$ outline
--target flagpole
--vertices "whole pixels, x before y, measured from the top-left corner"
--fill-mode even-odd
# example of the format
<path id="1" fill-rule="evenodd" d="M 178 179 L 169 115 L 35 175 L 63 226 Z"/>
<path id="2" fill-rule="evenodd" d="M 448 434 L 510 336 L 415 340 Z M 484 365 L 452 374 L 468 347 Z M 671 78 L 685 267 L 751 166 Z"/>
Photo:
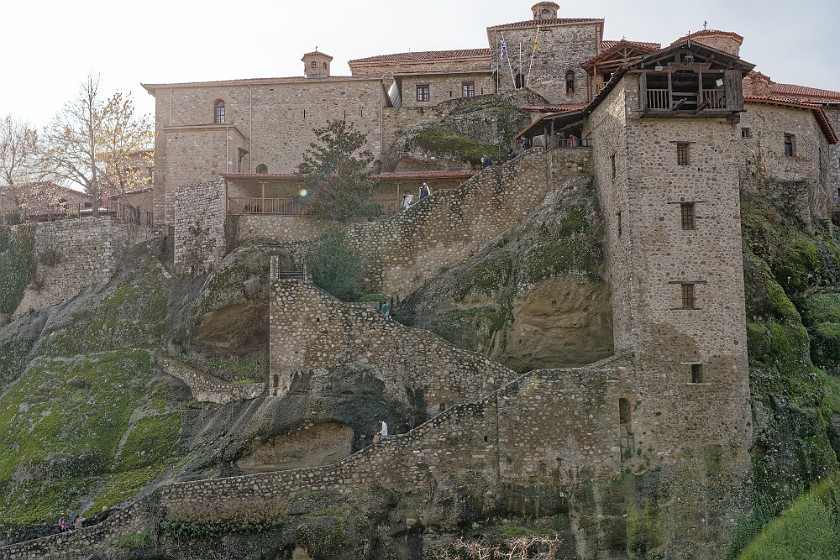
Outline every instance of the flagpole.
<path id="1" fill-rule="evenodd" d="M 529 81 L 531 71 L 536 51 L 538 47 L 538 42 L 540 29 L 539 27 L 535 38 L 535 42 L 533 47 L 529 65 L 528 73 L 527 74 L 526 81 Z"/>
<path id="2" fill-rule="evenodd" d="M 496 94 L 500 93 L 499 92 L 499 77 L 501 65 L 501 45 L 499 39 L 499 34 L 497 34 L 497 45 L 498 53 L 497 57 L 496 74 Z"/>
<path id="3" fill-rule="evenodd" d="M 522 43 L 520 40 L 519 45 L 519 65 L 518 67 L 519 75 L 522 76 L 521 71 L 523 69 L 522 64 Z M 524 87 L 524 80 L 520 78 L 520 88 Z"/>

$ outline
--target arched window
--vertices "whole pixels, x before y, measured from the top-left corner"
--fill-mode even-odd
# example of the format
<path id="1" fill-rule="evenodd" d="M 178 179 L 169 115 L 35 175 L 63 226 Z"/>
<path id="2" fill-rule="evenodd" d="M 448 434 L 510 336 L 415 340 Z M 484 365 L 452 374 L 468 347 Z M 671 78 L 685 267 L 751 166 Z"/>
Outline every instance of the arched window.
<path id="1" fill-rule="evenodd" d="M 256 168 L 256 173 L 259 174 L 266 174 L 268 173 L 268 169 L 266 164 L 258 164 Z"/>
<path id="2" fill-rule="evenodd" d="M 566 84 L 567 94 L 572 94 L 575 90 L 575 75 L 573 71 L 570 70 L 566 72 L 565 77 Z"/>
<path id="3" fill-rule="evenodd" d="M 313 60 L 312 62 L 311 60 L 311 67 L 313 68 L 317 68 L 317 61 Z"/>
<path id="4" fill-rule="evenodd" d="M 224 124 L 225 120 L 225 105 L 223 100 L 217 100 L 214 105 L 214 124 Z"/>

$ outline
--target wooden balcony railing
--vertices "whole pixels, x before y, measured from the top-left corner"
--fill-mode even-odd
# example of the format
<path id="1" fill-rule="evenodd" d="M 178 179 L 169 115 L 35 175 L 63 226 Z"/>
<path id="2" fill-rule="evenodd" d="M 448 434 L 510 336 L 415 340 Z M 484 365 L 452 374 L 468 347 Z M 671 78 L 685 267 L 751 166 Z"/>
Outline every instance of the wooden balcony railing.
<path id="1" fill-rule="evenodd" d="M 668 89 L 647 89 L 647 107 L 650 109 L 670 109 L 671 107 L 670 93 Z"/>
<path id="2" fill-rule="evenodd" d="M 230 198 L 228 201 L 228 212 L 231 214 L 264 214 L 287 215 L 302 215 L 304 212 L 304 205 L 291 198 Z"/>
<path id="3" fill-rule="evenodd" d="M 726 94 L 725 90 L 703 90 L 703 107 L 710 109 L 726 109 Z"/>

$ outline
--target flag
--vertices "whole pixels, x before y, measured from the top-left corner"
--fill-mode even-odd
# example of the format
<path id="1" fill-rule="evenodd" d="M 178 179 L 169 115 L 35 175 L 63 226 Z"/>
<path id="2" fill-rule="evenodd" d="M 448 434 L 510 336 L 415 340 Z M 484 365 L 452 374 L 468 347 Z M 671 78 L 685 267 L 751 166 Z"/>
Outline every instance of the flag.
<path id="1" fill-rule="evenodd" d="M 538 28 L 537 34 L 535 38 L 535 41 L 533 47 L 533 51 L 531 52 L 536 52 L 538 47 L 538 44 L 540 29 Z"/>
<path id="2" fill-rule="evenodd" d="M 505 59 L 507 55 L 506 51 L 507 50 L 506 45 L 506 43 L 503 34 L 501 37 L 501 44 L 500 49 L 499 60 L 503 60 Z"/>

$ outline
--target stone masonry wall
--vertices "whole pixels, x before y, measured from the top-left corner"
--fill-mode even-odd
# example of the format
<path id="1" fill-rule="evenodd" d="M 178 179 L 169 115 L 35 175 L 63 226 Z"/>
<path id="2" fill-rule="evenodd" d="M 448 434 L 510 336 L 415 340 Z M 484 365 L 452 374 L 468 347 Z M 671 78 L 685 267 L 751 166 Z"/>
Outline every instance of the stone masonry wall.
<path id="1" fill-rule="evenodd" d="M 181 362 L 170 357 L 158 355 L 155 360 L 165 373 L 182 381 L 189 387 L 194 399 L 200 402 L 212 402 L 217 404 L 224 405 L 235 400 L 243 399 L 248 400 L 256 398 L 265 391 L 265 383 L 253 383 L 243 384 L 226 382 L 188 366 Z"/>
<path id="2" fill-rule="evenodd" d="M 317 219 L 311 216 L 290 216 L 243 214 L 238 219 L 238 239 L 242 241 L 267 239 L 278 242 L 286 242 L 309 241 L 314 239 L 321 233 L 330 227 L 334 227 L 335 222 Z"/>
<path id="3" fill-rule="evenodd" d="M 482 474 L 487 481 L 530 486 L 543 484 L 560 485 L 569 496 L 580 479 L 603 483 L 620 475 L 618 399 L 626 380 L 626 358 L 614 358 L 580 369 L 534 371 L 517 378 L 477 402 L 456 405 L 408 433 L 392 436 L 335 464 L 322 467 L 169 484 L 160 488 L 157 496 L 143 498 L 96 526 L 0 548 L 0 556 L 11 560 L 86 557 L 121 535 L 130 535 L 152 527 L 145 512 L 154 499 L 170 519 L 189 518 L 190 511 L 222 502 L 246 506 L 256 498 L 286 500 L 302 492 L 336 489 L 348 493 L 375 485 L 402 493 L 426 493 L 449 476 L 467 470 Z M 581 537 L 592 540 L 598 537 L 585 532 L 598 530 L 597 519 L 593 526 L 581 527 Z"/>
<path id="4" fill-rule="evenodd" d="M 175 220 L 174 261 L 175 270 L 177 274 L 199 275 L 211 270 L 220 262 L 225 252 L 225 214 L 226 210 L 224 180 L 220 178 L 216 180 L 181 186 L 176 193 Z"/>
<path id="5" fill-rule="evenodd" d="M 218 500 L 247 502 L 255 497 L 285 499 L 294 493 L 334 488 L 348 492 L 374 484 L 400 492 L 426 491 L 453 473 L 469 470 L 482 473 L 491 480 L 516 484 L 572 484 L 580 476 L 593 480 L 605 480 L 620 473 L 619 456 L 619 419 L 617 388 L 622 384 L 620 370 L 612 365 L 604 368 L 593 367 L 576 370 L 547 370 L 528 373 L 479 401 L 454 406 L 408 433 L 392 436 L 332 465 L 316 468 L 174 484 L 162 488 L 161 503 L 174 515 Z"/>
<path id="6" fill-rule="evenodd" d="M 491 167 L 476 175 L 457 189 L 437 192 L 394 217 L 378 221 L 351 225 L 345 231 L 348 244 L 365 257 L 368 265 L 367 280 L 373 290 L 379 290 L 387 296 L 405 296 L 427 279 L 438 274 L 442 268 L 458 264 L 504 233 L 518 226 L 523 218 L 541 203 L 546 195 L 572 176 L 591 171 L 591 153 L 589 148 L 568 148 L 545 152 L 535 149 L 509 162 Z"/>
<path id="7" fill-rule="evenodd" d="M 500 39 L 499 31 L 503 32 L 507 48 L 508 60 L 502 60 L 500 72 L 500 84 L 499 91 L 504 92 L 515 88 L 510 74 L 516 75 L 519 71 L 526 78 L 526 87 L 542 96 L 550 103 L 584 103 L 588 101 L 587 80 L 586 71 L 581 67 L 581 63 L 596 55 L 601 38 L 597 22 L 576 24 L 531 26 L 495 29 L 490 31 L 494 61 L 498 59 L 498 54 Z M 567 70 L 575 73 L 575 87 L 574 92 L 567 91 L 565 77 Z M 531 64 L 531 55 L 538 29 L 540 29 L 538 46 Z M 521 42 L 522 47 L 521 68 L 520 67 L 519 46 Z"/>
<path id="8" fill-rule="evenodd" d="M 829 146 L 811 110 L 806 108 L 779 107 L 763 103 L 751 103 L 747 100 L 735 144 L 741 157 L 740 166 L 741 184 L 744 188 L 755 190 L 788 208 L 808 225 L 814 219 L 831 219 L 830 200 L 836 189 L 832 189 L 829 180 Z M 794 136 L 794 156 L 785 156 L 784 137 L 787 133 Z"/>
<path id="9" fill-rule="evenodd" d="M 634 418 L 647 428 L 635 436 L 638 448 L 654 450 L 653 463 L 675 461 L 684 448 L 720 445 L 748 448 L 751 433 L 744 302 L 738 166 L 739 129 L 724 119 L 702 118 L 680 119 L 647 119 L 636 116 L 638 89 L 635 76 L 629 75 L 620 84 L 624 94 L 616 93 L 605 101 L 624 99 L 624 108 L 614 105 L 612 119 L 603 117 L 593 135 L 603 138 L 622 126 L 627 142 L 617 146 L 616 177 L 612 184 L 610 163 L 599 166 L 599 183 L 611 184 L 614 198 L 625 199 L 622 215 L 622 237 L 627 236 L 623 250 L 610 250 L 611 286 L 629 285 L 625 300 L 617 301 L 616 330 L 628 336 L 623 346 L 636 354 Z M 681 203 L 694 203 L 695 227 L 682 228 Z M 618 217 L 609 206 L 604 213 L 610 235 L 617 235 Z M 681 291 L 684 283 L 694 286 L 694 305 L 684 306 Z M 680 165 L 677 159 L 677 143 L 688 143 L 688 165 Z M 692 381 L 692 366 L 701 368 L 700 380 Z"/>
<path id="10" fill-rule="evenodd" d="M 116 271 L 126 249 L 155 235 L 150 227 L 128 224 L 108 216 L 89 218 L 38 223 L 35 236 L 35 247 L 37 255 L 42 255 L 46 251 L 54 251 L 60 260 L 54 267 L 38 263 L 38 273 L 43 282 L 39 290 L 28 288 L 23 300 L 18 308 L 17 313 L 58 304 L 74 297 L 83 290 L 93 286 L 101 286 L 108 282 Z"/>
<path id="11" fill-rule="evenodd" d="M 826 163 L 826 180 L 833 205 L 835 211 L 840 211 L 840 143 L 829 145 L 829 152 L 828 159 Z M 825 108 L 828 117 L 835 131 L 840 135 L 840 106 L 834 105 Z"/>
<path id="12" fill-rule="evenodd" d="M 475 96 L 495 93 L 495 78 L 490 72 L 481 74 L 438 74 L 419 76 L 407 76 L 402 78 L 402 106 L 408 108 L 427 107 L 462 97 L 462 82 L 472 82 L 474 86 L 474 92 Z M 417 101 L 417 85 L 429 85 L 429 101 Z"/>
<path id="13" fill-rule="evenodd" d="M 273 281 L 270 317 L 270 395 L 283 397 L 289 389 L 296 373 L 306 370 L 344 366 L 359 367 L 371 372 L 383 381 L 392 398 L 405 402 L 407 388 L 422 397 L 428 415 L 432 416 L 447 406 L 475 400 L 516 377 L 514 372 L 482 355 L 458 349 L 428 331 L 406 327 L 365 306 L 344 303 L 308 283 L 296 280 Z"/>
<path id="14" fill-rule="evenodd" d="M 175 191 L 182 184 L 206 180 L 221 172 L 254 172 L 257 165 L 265 163 L 270 173 L 288 173 L 296 171 L 304 152 L 315 139 L 313 129 L 325 126 L 329 120 L 347 120 L 368 137 L 366 147 L 378 157 L 381 149 L 381 110 L 383 103 L 381 79 L 333 78 L 324 79 L 281 79 L 249 84 L 184 84 L 154 89 L 156 108 L 155 116 L 157 137 L 155 148 L 156 186 L 155 213 L 168 219 L 172 215 L 166 211 L 166 193 Z M 218 99 L 225 102 L 224 126 L 214 125 L 214 104 Z M 240 168 L 238 147 L 246 150 Z M 224 131 L 235 127 L 236 132 L 231 132 L 226 136 Z"/>

